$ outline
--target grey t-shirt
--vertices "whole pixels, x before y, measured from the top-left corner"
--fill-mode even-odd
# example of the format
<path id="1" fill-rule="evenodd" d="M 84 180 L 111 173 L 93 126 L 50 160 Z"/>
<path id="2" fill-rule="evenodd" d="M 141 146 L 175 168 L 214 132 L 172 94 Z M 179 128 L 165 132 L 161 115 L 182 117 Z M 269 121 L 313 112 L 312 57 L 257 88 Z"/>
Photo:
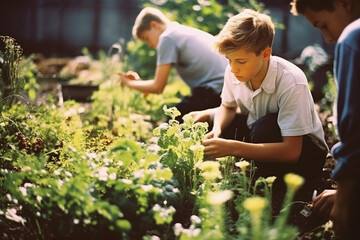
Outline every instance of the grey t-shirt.
<path id="1" fill-rule="evenodd" d="M 159 42 L 157 46 L 157 65 L 169 64 L 170 62 L 175 67 L 179 75 L 190 88 L 193 89 L 197 87 L 208 87 L 213 88 L 216 92 L 220 94 L 222 89 L 224 78 L 224 73 L 228 62 L 225 57 L 214 50 L 214 44 L 215 36 L 200 30 L 182 25 L 176 22 L 171 22 L 164 32 L 160 35 Z"/>

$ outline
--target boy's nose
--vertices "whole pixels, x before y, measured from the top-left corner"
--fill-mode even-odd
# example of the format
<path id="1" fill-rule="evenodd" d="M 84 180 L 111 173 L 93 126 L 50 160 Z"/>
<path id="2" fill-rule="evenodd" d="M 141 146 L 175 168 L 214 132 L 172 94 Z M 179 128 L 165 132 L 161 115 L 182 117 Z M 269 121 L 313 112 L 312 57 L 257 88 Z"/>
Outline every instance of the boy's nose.
<path id="1" fill-rule="evenodd" d="M 231 66 L 231 72 L 234 73 L 234 74 L 239 72 L 239 68 L 235 66 L 232 64 L 231 64 L 230 68 Z"/>

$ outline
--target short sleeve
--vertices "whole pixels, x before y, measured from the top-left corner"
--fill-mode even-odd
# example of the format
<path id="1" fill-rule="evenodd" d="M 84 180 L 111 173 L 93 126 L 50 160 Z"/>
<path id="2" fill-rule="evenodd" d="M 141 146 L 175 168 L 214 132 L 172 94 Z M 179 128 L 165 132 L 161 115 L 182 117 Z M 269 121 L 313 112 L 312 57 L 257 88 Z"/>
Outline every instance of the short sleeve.
<path id="1" fill-rule="evenodd" d="M 237 104 L 233 93 L 232 80 L 230 68 L 228 65 L 225 71 L 223 89 L 221 95 L 222 100 L 222 104 L 227 107 L 237 107 Z"/>
<path id="2" fill-rule="evenodd" d="M 157 65 L 170 64 L 168 63 L 176 64 L 178 61 L 178 53 L 176 43 L 171 39 L 166 37 L 162 37 L 164 38 L 161 38 L 157 47 Z"/>

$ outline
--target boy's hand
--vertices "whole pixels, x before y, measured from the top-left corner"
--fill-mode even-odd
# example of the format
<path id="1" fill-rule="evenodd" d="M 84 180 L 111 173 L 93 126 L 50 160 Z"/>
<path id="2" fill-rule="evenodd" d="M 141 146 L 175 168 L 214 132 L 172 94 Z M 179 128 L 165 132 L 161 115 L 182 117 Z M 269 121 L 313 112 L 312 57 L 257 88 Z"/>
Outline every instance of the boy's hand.
<path id="1" fill-rule="evenodd" d="M 128 82 L 132 80 L 140 80 L 140 79 L 139 75 L 135 72 L 131 71 L 129 71 L 126 73 L 120 72 L 118 73 L 120 76 L 121 85 L 124 86 L 128 86 Z"/>
<path id="2" fill-rule="evenodd" d="M 214 117 L 214 113 L 213 109 L 205 109 L 207 110 L 197 111 L 193 111 L 189 113 L 194 120 L 195 124 L 197 122 L 205 122 L 209 123 L 209 124 L 213 122 Z"/>
<path id="3" fill-rule="evenodd" d="M 214 158 L 222 157 L 227 156 L 229 155 L 229 151 L 226 146 L 227 146 L 228 140 L 220 138 L 212 138 L 210 139 L 204 139 L 202 143 L 202 144 L 205 148 L 204 149 L 204 154 L 209 157 Z"/>
<path id="4" fill-rule="evenodd" d="M 312 210 L 314 213 L 318 213 L 325 216 L 329 216 L 334 204 L 336 190 L 332 189 L 327 189 L 329 190 L 325 190 L 320 194 L 313 200 L 313 205 Z"/>
<path id="5" fill-rule="evenodd" d="M 120 77 L 121 85 L 122 86 L 128 86 L 129 88 L 129 82 L 135 80 L 141 80 L 141 79 L 137 73 L 133 71 L 129 71 L 125 73 L 121 72 L 118 73 Z M 144 97 L 146 97 L 150 94 L 147 92 L 143 92 Z"/>

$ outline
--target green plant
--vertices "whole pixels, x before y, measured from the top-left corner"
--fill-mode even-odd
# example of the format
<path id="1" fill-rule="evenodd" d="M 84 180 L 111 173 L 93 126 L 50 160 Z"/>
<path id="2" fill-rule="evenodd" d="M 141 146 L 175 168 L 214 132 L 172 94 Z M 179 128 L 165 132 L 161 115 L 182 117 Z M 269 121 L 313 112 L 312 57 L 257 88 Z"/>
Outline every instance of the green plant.
<path id="1" fill-rule="evenodd" d="M 22 48 L 17 44 L 15 39 L 11 37 L 7 36 L 0 36 L 0 52 L 3 59 L 1 66 L 1 73 L 0 84 L 1 88 L 0 97 L 0 109 L 1 111 L 4 105 L 10 105 L 12 101 L 11 97 L 14 97 L 22 88 L 23 90 L 24 83 L 23 79 L 19 78 L 19 74 L 18 70 L 19 64 L 22 54 Z"/>
<path id="2" fill-rule="evenodd" d="M 198 173 L 195 165 L 203 160 L 203 147 L 201 143 L 208 126 L 207 123 L 195 123 L 189 114 L 183 117 L 184 122 L 181 125 L 175 118 L 181 114 L 175 107 L 169 108 L 165 105 L 163 109 L 166 115 L 170 117 L 169 123 L 163 123 L 158 127 L 154 129 L 154 135 L 158 137 L 157 143 L 160 148 L 159 153 L 161 157 L 160 161 L 166 166 L 172 169 L 175 178 L 182 187 L 182 192 L 190 192 L 195 191 L 199 184 Z"/>

